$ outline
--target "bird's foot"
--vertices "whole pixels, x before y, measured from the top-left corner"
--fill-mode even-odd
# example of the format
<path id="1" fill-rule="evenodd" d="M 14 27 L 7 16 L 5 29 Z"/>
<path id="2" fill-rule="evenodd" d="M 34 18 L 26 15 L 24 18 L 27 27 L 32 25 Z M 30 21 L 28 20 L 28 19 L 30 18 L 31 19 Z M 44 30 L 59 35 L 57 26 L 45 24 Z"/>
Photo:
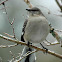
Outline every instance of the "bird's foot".
<path id="1" fill-rule="evenodd" d="M 28 43 L 28 48 L 30 44 L 31 45 L 33 44 L 28 41 L 27 45 Z"/>
<path id="2" fill-rule="evenodd" d="M 40 43 L 40 45 L 43 46 L 41 47 L 47 51 L 42 53 L 48 53 L 48 49 L 45 47 Z"/>

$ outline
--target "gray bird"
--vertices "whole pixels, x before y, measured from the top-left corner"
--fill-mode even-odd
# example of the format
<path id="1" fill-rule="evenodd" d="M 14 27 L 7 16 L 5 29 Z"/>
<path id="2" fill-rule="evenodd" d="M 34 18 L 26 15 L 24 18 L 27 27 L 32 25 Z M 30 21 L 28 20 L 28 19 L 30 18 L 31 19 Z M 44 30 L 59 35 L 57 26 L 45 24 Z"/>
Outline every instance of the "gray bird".
<path id="1" fill-rule="evenodd" d="M 23 33 L 21 36 L 21 41 L 29 43 L 28 42 L 36 43 L 40 43 L 44 40 L 45 40 L 47 36 L 50 31 L 50 29 L 49 24 L 47 20 L 39 8 L 35 7 L 34 7 L 30 9 L 26 9 L 28 12 L 28 16 L 29 16 L 25 22 L 24 23 L 22 31 Z M 27 52 L 26 49 L 27 51 L 27 46 L 23 52 L 26 53 Z M 33 51 L 31 50 L 33 49 L 28 47 L 28 51 Z M 28 61 L 29 57 L 28 59 L 26 57 L 27 61 L 28 62 L 29 62 L 31 61 Z M 33 59 L 34 55 L 32 55 L 32 57 Z M 34 60 L 32 61 L 30 62 L 35 62 Z M 26 52 L 24 52 L 25 50 Z M 30 57 L 31 57 L 30 55 L 29 58 Z M 25 60 L 25 62 L 26 62 L 26 61 Z"/>

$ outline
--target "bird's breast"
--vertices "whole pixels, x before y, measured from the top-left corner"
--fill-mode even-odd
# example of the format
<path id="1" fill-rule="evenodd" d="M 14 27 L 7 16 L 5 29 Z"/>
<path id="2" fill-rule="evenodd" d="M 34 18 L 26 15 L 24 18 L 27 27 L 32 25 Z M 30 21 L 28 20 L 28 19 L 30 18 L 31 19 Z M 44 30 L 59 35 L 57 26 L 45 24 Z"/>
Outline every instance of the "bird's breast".
<path id="1" fill-rule="evenodd" d="M 46 39 L 47 34 L 48 36 L 49 30 L 49 25 L 45 17 L 31 17 L 33 18 L 29 18 L 26 26 L 25 31 L 24 37 L 25 41 L 28 41 L 36 43 L 37 42 L 41 42 Z"/>

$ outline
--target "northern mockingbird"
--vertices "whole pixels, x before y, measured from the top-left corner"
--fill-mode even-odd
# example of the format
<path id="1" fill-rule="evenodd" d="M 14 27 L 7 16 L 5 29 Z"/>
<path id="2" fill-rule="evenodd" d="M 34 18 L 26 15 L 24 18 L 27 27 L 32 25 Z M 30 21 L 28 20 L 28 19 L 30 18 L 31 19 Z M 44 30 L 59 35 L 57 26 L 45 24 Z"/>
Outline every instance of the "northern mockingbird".
<path id="1" fill-rule="evenodd" d="M 26 9 L 29 13 L 29 17 L 28 18 L 25 22 L 23 26 L 23 31 L 22 29 L 23 35 L 22 33 L 21 40 L 27 42 L 29 42 L 27 41 L 34 43 L 39 43 L 46 39 L 47 36 L 50 31 L 50 29 L 49 24 L 47 20 L 39 8 L 35 7 L 34 7 L 30 9 Z"/>
<path id="2" fill-rule="evenodd" d="M 21 36 L 21 41 L 29 43 L 28 42 L 36 43 L 40 43 L 44 40 L 45 40 L 47 36 L 50 31 L 50 29 L 49 24 L 47 20 L 39 8 L 35 7 L 34 7 L 30 9 L 26 9 L 28 12 L 28 16 L 29 16 L 25 22 L 24 23 L 22 31 L 23 32 Z M 33 49 L 31 48 L 26 49 L 28 48 L 26 47 L 23 54 L 27 52 L 28 51 L 30 51 Z M 25 59 L 29 62 L 30 62 L 27 58 Z M 32 59 L 34 56 L 35 55 L 32 55 Z M 31 61 L 31 62 L 35 62 L 33 61 L 35 60 Z M 26 62 L 26 61 L 25 60 L 25 62 Z M 26 51 L 26 50 L 27 50 L 27 51 Z"/>

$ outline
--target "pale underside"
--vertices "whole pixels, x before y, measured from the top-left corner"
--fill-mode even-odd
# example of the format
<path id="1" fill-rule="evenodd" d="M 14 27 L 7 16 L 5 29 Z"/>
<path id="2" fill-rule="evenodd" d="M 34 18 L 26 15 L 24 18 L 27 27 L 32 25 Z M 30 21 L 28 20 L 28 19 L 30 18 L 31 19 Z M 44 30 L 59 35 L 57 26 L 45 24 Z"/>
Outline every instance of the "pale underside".
<path id="1" fill-rule="evenodd" d="M 48 22 L 46 18 L 42 16 L 43 17 L 39 16 L 37 17 L 29 17 L 28 20 L 25 30 L 24 39 L 27 43 L 28 40 L 29 42 L 38 43 L 39 41 L 39 43 L 46 39 L 47 36 L 49 32 L 50 28 Z"/>

